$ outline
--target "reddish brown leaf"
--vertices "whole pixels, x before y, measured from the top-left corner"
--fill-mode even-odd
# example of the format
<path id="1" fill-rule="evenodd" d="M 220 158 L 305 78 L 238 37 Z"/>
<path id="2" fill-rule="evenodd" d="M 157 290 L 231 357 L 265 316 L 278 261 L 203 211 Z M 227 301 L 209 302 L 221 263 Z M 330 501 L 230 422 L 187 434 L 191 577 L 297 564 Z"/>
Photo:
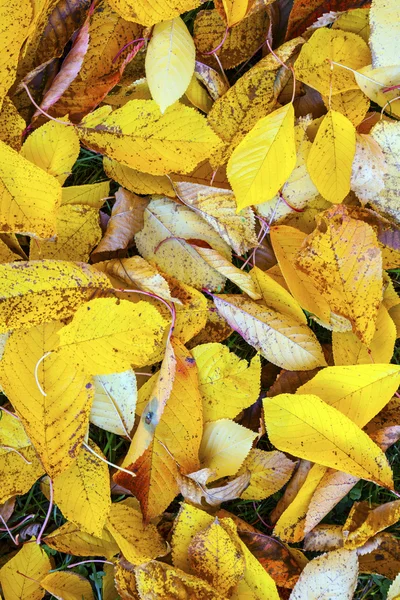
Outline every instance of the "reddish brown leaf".
<path id="1" fill-rule="evenodd" d="M 300 35 L 322 15 L 331 11 L 344 11 L 356 8 L 367 7 L 371 4 L 369 0 L 294 0 L 293 8 L 290 14 L 286 36 L 286 40 L 291 39 L 296 36 Z"/>

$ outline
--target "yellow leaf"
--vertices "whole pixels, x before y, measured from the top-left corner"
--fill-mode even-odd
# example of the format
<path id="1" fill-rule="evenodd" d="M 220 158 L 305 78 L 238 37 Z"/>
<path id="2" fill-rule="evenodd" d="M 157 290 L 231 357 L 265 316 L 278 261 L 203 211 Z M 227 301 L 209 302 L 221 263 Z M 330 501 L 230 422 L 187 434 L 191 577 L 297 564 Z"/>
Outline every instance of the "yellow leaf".
<path id="1" fill-rule="evenodd" d="M 399 600 L 400 596 L 400 573 L 398 574 L 388 590 L 387 600 Z"/>
<path id="2" fill-rule="evenodd" d="M 28 161 L 0 140 L 0 232 L 16 232 L 44 238 L 50 237 L 56 233 L 56 213 L 61 201 L 61 186 L 56 179 Z"/>
<path id="3" fill-rule="evenodd" d="M 360 35 L 367 44 L 369 41 L 370 34 L 369 17 L 369 8 L 355 8 L 347 11 L 343 13 L 339 13 L 338 17 L 332 25 L 332 29 L 339 29 Z"/>
<path id="4" fill-rule="evenodd" d="M 135 572 L 138 590 L 142 600 L 151 600 L 154 598 L 170 598 L 174 600 L 180 598 L 194 598 L 197 600 L 225 600 L 226 596 L 223 596 L 206 582 L 199 578 L 185 573 L 166 564 L 156 561 L 152 561 L 135 568 Z"/>
<path id="5" fill-rule="evenodd" d="M 111 505 L 110 492 L 110 483 L 108 467 L 105 462 L 93 454 L 92 450 L 102 457 L 100 449 L 89 439 L 89 448 L 83 447 L 74 463 L 61 474 L 54 478 L 53 482 L 54 490 L 54 500 L 66 519 L 78 526 L 85 533 L 101 538 Z"/>
<path id="6" fill-rule="evenodd" d="M 114 579 L 114 572 L 117 569 L 114 569 L 114 565 L 104 564 L 102 569 L 105 573 L 102 580 L 102 596 L 103 600 L 113 600 L 117 597 L 118 591 L 117 592 L 115 577 L 116 579 L 116 571 Z"/>
<path id="7" fill-rule="evenodd" d="M 127 20 L 137 22 L 147 26 L 153 25 L 156 23 L 174 18 L 187 11 L 194 9 L 200 4 L 199 0 L 178 0 L 172 4 L 168 4 L 157 0 L 111 0 L 110 3 L 113 8 Z"/>
<path id="8" fill-rule="evenodd" d="M 359 87 L 369 99 L 382 107 L 386 107 L 390 115 L 400 117 L 400 101 L 398 98 L 398 89 L 393 89 L 387 92 L 382 91 L 386 88 L 398 85 L 400 70 L 400 64 L 395 64 L 392 66 L 386 67 L 382 67 L 374 69 L 371 65 L 366 66 L 354 74 Z"/>
<path id="9" fill-rule="evenodd" d="M 112 582 L 112 586 L 110 592 L 110 597 L 106 597 L 104 589 L 105 585 L 103 578 L 103 594 L 104 600 L 114 600 L 119 596 L 127 600 L 140 600 L 139 594 L 137 590 L 136 580 L 133 565 L 124 561 L 117 561 L 114 567 L 109 566 L 112 570 L 110 578 Z"/>
<path id="10" fill-rule="evenodd" d="M 76 525 L 70 522 L 66 522 L 60 527 L 44 538 L 46 545 L 53 549 L 66 554 L 71 554 L 75 556 L 103 556 L 109 560 L 119 552 L 119 548 L 110 534 L 106 529 L 103 529 L 101 537 L 95 537 L 83 531 Z"/>
<path id="11" fill-rule="evenodd" d="M 399 63 L 396 45 L 400 31 L 399 25 L 400 19 L 400 11 L 398 3 L 394 0 L 373 0 L 370 11 L 369 19 L 371 28 L 370 43 L 372 58 L 372 64 L 374 68 L 391 66 Z"/>
<path id="12" fill-rule="evenodd" d="M 212 290 L 222 289 L 225 279 L 205 262 L 186 240 L 202 240 L 207 243 L 226 258 L 230 260 L 231 252 L 228 246 L 211 226 L 207 223 L 197 214 L 187 207 L 165 198 L 155 198 L 150 202 L 145 211 L 144 218 L 144 227 L 135 237 L 136 244 L 141 255 L 148 261 L 154 261 L 161 270 L 186 284 L 199 288 L 206 287 Z"/>
<path id="13" fill-rule="evenodd" d="M 352 365 L 363 364 L 371 366 L 371 362 L 381 364 L 390 362 L 393 355 L 396 338 L 396 326 L 387 309 L 382 304 L 378 312 L 376 324 L 376 330 L 368 349 L 353 332 L 337 333 L 333 332 L 332 337 L 332 346 L 335 365 Z"/>
<path id="14" fill-rule="evenodd" d="M 28 34 L 33 15 L 32 4 L 28 3 L 23 0 L 13 0 L 10 2 L 6 2 L 1 5 L 0 14 L 0 53 L 2 57 L 0 73 L 0 109 L 3 100 L 15 79 L 20 50 Z"/>
<path id="15" fill-rule="evenodd" d="M 262 304 L 263 304 L 272 309 L 291 317 L 300 323 L 306 324 L 307 320 L 300 306 L 287 290 L 278 283 L 267 273 L 255 266 L 250 272 L 251 277 L 257 285 L 262 296 Z"/>
<path id="16" fill-rule="evenodd" d="M 241 495 L 242 500 L 261 500 L 269 497 L 282 488 L 288 481 L 296 465 L 296 463 L 288 459 L 283 453 L 276 451 L 267 452 L 259 449 L 251 449 L 240 470 L 239 474 L 249 471 L 251 474 L 250 484 Z"/>
<path id="17" fill-rule="evenodd" d="M 358 502 L 354 503 L 343 526 L 343 531 L 344 547 L 351 550 L 363 546 L 371 537 L 390 526 L 398 522 L 400 517 L 400 501 L 395 501 L 389 502 L 376 506 L 372 506 L 367 502 Z"/>
<path id="18" fill-rule="evenodd" d="M 69 127 L 54 121 L 49 121 L 32 132 L 23 145 L 21 152 L 22 156 L 54 177 L 63 185 L 70 173 L 78 157 L 80 149 L 79 139 L 74 127 Z"/>
<path id="19" fill-rule="evenodd" d="M 87 431 L 91 404 L 93 397 L 93 384 L 80 366 L 75 367 L 66 363 L 52 351 L 58 342 L 57 334 L 62 326 L 58 321 L 32 328 L 15 331 L 8 340 L 0 367 L 0 380 L 3 389 L 21 419 L 46 471 L 52 477 L 61 473 L 76 459 Z M 38 360 L 49 353 L 37 366 Z"/>
<path id="20" fill-rule="evenodd" d="M 294 135 L 294 110 L 292 104 L 288 104 L 259 120 L 253 128 L 240 143 L 230 157 L 227 168 L 228 177 L 236 197 L 238 209 L 269 200 L 273 197 L 288 178 L 295 166 L 296 160 L 296 149 Z"/>
<path id="21" fill-rule="evenodd" d="M 308 551 L 317 552 L 324 552 L 334 550 L 343 547 L 342 525 L 319 524 L 311 532 L 307 534 L 304 540 L 303 548 Z"/>
<path id="22" fill-rule="evenodd" d="M 363 204 L 370 202 L 372 203 L 384 188 L 384 178 L 386 171 L 386 161 L 382 150 L 378 143 L 369 135 L 356 134 L 356 150 L 353 162 L 351 180 L 350 184 L 352 189 Z"/>
<path id="23" fill-rule="evenodd" d="M 265 358 L 274 364 L 289 370 L 306 370 L 325 365 L 325 360 L 320 346 L 313 332 L 304 324 L 293 318 L 246 299 L 243 295 L 230 295 L 226 294 L 222 296 L 213 296 L 214 302 L 220 315 L 224 317 L 232 328 L 236 331 Z"/>
<path id="24" fill-rule="evenodd" d="M 313 494 L 320 482 L 326 471 L 325 467 L 317 464 L 312 467 L 308 473 L 306 478 L 303 484 L 292 501 L 281 514 L 275 525 L 273 533 L 286 543 L 296 543 L 302 540 L 305 534 L 305 526 L 307 513 Z"/>
<path id="25" fill-rule="evenodd" d="M 175 193 L 170 182 L 166 176 L 160 176 L 152 175 L 133 169 L 107 157 L 103 158 L 103 166 L 106 174 L 125 188 L 134 193 L 141 194 L 159 194 L 174 197 Z"/>
<path id="26" fill-rule="evenodd" d="M 230 28 L 237 24 L 244 19 L 249 7 L 249 0 L 222 0 L 222 2 L 225 13 L 227 25 Z"/>
<path id="27" fill-rule="evenodd" d="M 396 338 L 400 338 L 400 307 L 399 305 L 390 309 L 389 313 L 395 325 L 396 329 Z"/>
<path id="28" fill-rule="evenodd" d="M 0 113 L 0 140 L 18 152 L 21 148 L 22 140 L 22 134 L 25 128 L 25 121 L 19 114 L 13 103 L 7 95 L 3 101 Z"/>
<path id="29" fill-rule="evenodd" d="M 333 598 L 336 600 L 351 600 L 357 585 L 358 575 L 358 561 L 356 552 L 343 549 L 339 549 L 322 555 L 309 562 L 304 569 L 290 596 L 290 600 L 329 600 Z"/>
<path id="30" fill-rule="evenodd" d="M 328 201 L 336 204 L 341 202 L 350 191 L 350 182 L 352 167 L 356 146 L 355 126 L 342 114 L 334 110 L 330 110 L 321 123 L 307 159 L 307 168 L 313 181 L 321 195 Z"/>
<path id="31" fill-rule="evenodd" d="M 103 293 L 111 288 L 108 278 L 93 267 L 85 264 L 78 265 L 65 261 L 58 261 L 45 260 L 41 261 L 18 262 L 0 265 L 0 287 L 2 291 L 0 317 L 0 334 L 13 329 L 30 327 L 61 318 L 65 319 L 73 315 L 78 306 L 95 295 Z"/>
<path id="32" fill-rule="evenodd" d="M 370 344 L 375 332 L 375 324 L 380 303 L 382 299 L 382 259 L 375 232 L 370 225 L 350 217 L 344 205 L 339 205 L 319 215 L 316 230 L 307 237 L 297 256 L 297 264 L 308 276 L 321 295 L 330 306 L 331 311 L 350 320 L 354 332 L 366 345 Z"/>
<path id="33" fill-rule="evenodd" d="M 59 331 L 59 344 L 57 352 L 67 363 L 81 365 L 87 373 L 95 375 L 106 375 L 127 370 L 132 366 L 137 367 L 146 365 L 150 356 L 161 343 L 166 323 L 158 311 L 147 302 L 141 301 L 135 305 L 127 300 L 105 299 L 99 298 L 83 305 L 75 312 L 72 322 Z"/>
<path id="34" fill-rule="evenodd" d="M 283 225 L 271 227 L 271 240 L 275 254 L 289 290 L 293 296 L 305 310 L 315 315 L 322 321 L 328 323 L 330 322 L 330 309 L 327 301 L 322 298 L 319 292 L 309 277 L 295 266 L 295 257 L 307 236 L 300 231 L 292 227 Z"/>
<path id="35" fill-rule="evenodd" d="M 124 473 L 120 473 L 114 479 L 132 491 L 140 501 L 144 518 L 148 521 L 164 511 L 179 492 L 177 477 L 177 463 L 182 473 L 189 473 L 196 470 L 199 466 L 198 456 L 202 432 L 202 406 L 196 365 L 190 353 L 183 345 L 172 338 L 176 362 L 175 378 L 171 375 L 172 388 L 168 399 L 154 432 L 154 438 L 146 451 L 135 462 L 135 457 L 130 458 L 131 449 L 124 461 L 124 466 L 135 472 L 136 476 L 130 483 Z M 155 382 L 163 377 L 161 371 L 140 388 L 137 413 L 142 414 L 141 423 L 147 423 L 149 412 L 153 412 L 152 407 L 157 390 Z M 135 439 L 131 448 L 135 449 Z"/>
<path id="36" fill-rule="evenodd" d="M 192 246 L 205 262 L 223 276 L 231 281 L 253 300 L 261 300 L 261 295 L 256 284 L 250 275 L 250 274 L 236 267 L 228 260 L 212 248 L 206 248 L 193 244 Z"/>
<path id="37" fill-rule="evenodd" d="M 83 205 L 98 209 L 102 207 L 106 199 L 109 195 L 110 182 L 108 181 L 98 183 L 76 186 L 70 186 L 62 189 L 62 206 L 69 205 Z"/>
<path id="38" fill-rule="evenodd" d="M 392 473 L 388 462 L 384 454 L 361 429 L 346 416 L 314 395 L 302 395 L 282 394 L 273 398 L 266 398 L 263 402 L 266 427 L 271 443 L 278 449 L 317 463 L 364 479 L 371 480 L 385 487 L 392 488 L 393 484 Z"/>
<path id="39" fill-rule="evenodd" d="M 41 587 L 55 597 L 64 600 L 94 600 L 94 597 L 91 585 L 87 579 L 76 573 L 70 572 L 57 571 L 47 574 L 40 582 Z"/>
<path id="40" fill-rule="evenodd" d="M 155 25 L 146 53 L 145 65 L 147 82 L 153 98 L 159 106 L 162 114 L 171 105 L 175 103 L 185 92 L 188 87 L 194 71 L 195 63 L 195 48 L 193 40 L 183 20 L 179 17 L 169 21 L 164 21 Z"/>
<path id="41" fill-rule="evenodd" d="M 121 436 L 129 436 L 134 424 L 137 393 L 137 387 L 135 374 L 131 369 L 124 372 L 94 377 L 94 396 L 90 414 L 90 422 L 101 428 Z"/>
<path id="42" fill-rule="evenodd" d="M 204 424 L 204 431 L 199 453 L 200 460 L 202 467 L 206 467 L 215 472 L 214 476 L 210 480 L 212 481 L 225 476 L 235 475 L 237 473 L 249 452 L 255 439 L 257 438 L 257 434 L 250 430 L 228 419 L 220 419 L 220 420 Z"/>
<path id="43" fill-rule="evenodd" d="M 45 259 L 53 259 L 86 262 L 89 260 L 90 254 L 93 248 L 97 245 L 101 238 L 101 232 L 98 209 L 85 205 L 66 205 L 60 207 L 57 213 L 57 220 L 56 224 L 57 234 L 55 241 L 37 241 L 31 244 L 30 251 L 30 260 Z"/>
<path id="44" fill-rule="evenodd" d="M 355 89 L 333 95 L 331 97 L 323 96 L 323 100 L 329 111 L 330 109 L 340 113 L 350 120 L 352 124 L 356 127 L 363 121 L 369 110 L 370 104 L 369 98 L 359 89 Z"/>
<path id="45" fill-rule="evenodd" d="M 207 299 L 206 310 L 207 308 L 206 317 L 206 321 L 203 328 L 192 338 L 188 344 L 189 349 L 195 348 L 197 345 L 214 342 L 218 343 L 226 340 L 231 335 L 232 330 L 224 318 L 220 316 L 218 312 L 214 310 L 214 304 L 211 299 Z"/>
<path id="46" fill-rule="evenodd" d="M 195 107 L 207 114 L 210 110 L 213 104 L 213 102 L 206 89 L 200 82 L 196 76 L 196 73 L 194 73 L 186 90 L 185 94 L 185 98 Z"/>
<path id="47" fill-rule="evenodd" d="M 230 596 L 234 588 L 244 575 L 246 565 L 243 553 L 239 552 L 229 535 L 220 524 L 218 519 L 217 519 L 205 529 L 194 536 L 188 549 L 189 559 L 189 564 L 196 575 L 210 584 L 222 594 L 226 596 Z"/>
<path id="48" fill-rule="evenodd" d="M 39 581 L 45 576 L 52 567 L 50 560 L 42 548 L 33 541 L 31 543 L 27 543 L 0 569 L 0 581 L 4 595 L 7 600 L 41 600 L 44 594 Z"/>
<path id="49" fill-rule="evenodd" d="M 105 115 L 100 122 L 96 112 L 86 117 L 78 131 L 81 139 L 88 147 L 105 155 L 129 167 L 155 175 L 164 175 L 172 171 L 188 173 L 210 154 L 221 142 L 207 124 L 205 118 L 194 109 L 182 105 L 178 103 L 170 107 L 162 115 L 155 101 L 149 100 L 132 100 L 109 115 Z"/>
<path id="50" fill-rule="evenodd" d="M 356 34 L 342 31 L 338 29 L 329 29 L 324 27 L 316 30 L 308 41 L 302 47 L 299 56 L 294 65 L 296 77 L 322 94 L 326 96 L 357 89 L 357 84 L 351 70 L 357 70 L 368 65 L 372 59 L 368 46 L 364 40 Z M 350 68 L 349 70 L 338 65 L 334 65 L 331 61 Z"/>
<path id="51" fill-rule="evenodd" d="M 237 214 L 235 197 L 232 191 L 209 186 L 182 182 L 175 182 L 174 186 L 180 197 L 185 203 L 190 205 L 196 212 L 200 212 L 201 217 L 215 229 L 226 243 L 230 245 L 234 252 L 241 255 L 257 245 L 257 238 L 255 234 L 255 218 L 252 210 L 248 206 Z"/>
<path id="52" fill-rule="evenodd" d="M 164 556 L 167 552 L 167 546 L 154 524 L 144 525 L 142 514 L 137 510 L 122 503 L 112 503 L 110 513 L 107 523 L 107 528 L 113 536 L 125 558 L 130 562 L 134 564 L 141 564 L 159 556 Z"/>
<path id="53" fill-rule="evenodd" d="M 261 366 L 259 356 L 255 356 L 249 365 L 246 360 L 242 360 L 227 347 L 217 343 L 208 343 L 194 348 L 192 352 L 197 364 L 199 379 L 199 387 L 203 401 L 203 416 L 205 422 L 226 418 L 234 418 L 243 410 L 257 401 L 260 391 Z"/>
<path id="54" fill-rule="evenodd" d="M 400 124 L 397 122 L 390 122 L 382 120 L 377 123 L 371 131 L 371 136 L 379 145 L 383 152 L 387 169 L 384 175 L 384 188 L 371 202 L 372 206 L 380 212 L 385 214 L 397 222 L 400 222 L 398 207 L 399 162 L 400 136 Z"/>
<path id="55" fill-rule="evenodd" d="M 325 402 L 345 415 L 360 427 L 364 427 L 373 417 L 379 413 L 390 400 L 399 386 L 400 380 L 400 367 L 396 365 L 382 364 L 373 364 L 369 361 L 368 365 L 342 366 L 328 367 L 320 371 L 309 381 L 297 389 L 297 394 L 313 394 L 318 396 Z"/>
<path id="56" fill-rule="evenodd" d="M 213 523 L 213 517 L 204 511 L 184 501 L 181 505 L 179 512 L 174 522 L 174 526 L 172 532 L 172 538 L 171 542 L 172 548 L 172 557 L 173 565 L 178 568 L 189 573 L 192 573 L 188 555 L 188 551 L 192 538 L 197 534 Z"/>

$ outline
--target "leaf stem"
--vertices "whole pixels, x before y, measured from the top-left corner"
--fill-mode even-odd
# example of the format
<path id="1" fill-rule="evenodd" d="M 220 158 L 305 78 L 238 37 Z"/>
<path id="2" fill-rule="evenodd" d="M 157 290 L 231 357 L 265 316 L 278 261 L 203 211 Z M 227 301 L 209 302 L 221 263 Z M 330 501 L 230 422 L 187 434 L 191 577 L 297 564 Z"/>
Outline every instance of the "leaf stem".
<path id="1" fill-rule="evenodd" d="M 6 449 L 13 452 L 17 453 L 24 461 L 26 464 L 31 465 L 32 463 L 32 462 L 26 459 L 26 458 L 20 451 L 13 447 L 5 445 L 1 445 L 0 448 L 1 449 Z"/>
<path id="2" fill-rule="evenodd" d="M 124 472 L 134 477 L 136 476 L 133 472 L 128 470 L 109 461 L 100 455 L 96 452 L 85 442 L 83 442 L 82 446 L 103 462 L 116 469 Z"/>
<path id="3" fill-rule="evenodd" d="M 36 543 L 39 544 L 41 543 L 41 539 L 47 526 L 51 513 L 53 506 L 54 497 L 54 493 L 53 484 L 51 478 L 49 478 L 49 488 L 50 494 L 49 505 L 46 516 L 41 529 L 36 540 Z"/>
<path id="4" fill-rule="evenodd" d="M 4 527 L 11 539 L 13 543 L 17 546 L 19 545 L 17 541 L 14 537 L 11 531 L 2 515 L 0 513 L 0 518 L 2 522 L 4 525 Z"/>
<path id="5" fill-rule="evenodd" d="M 86 564 L 94 563 L 98 563 L 109 564 L 114 566 L 114 563 L 105 559 L 94 559 L 90 560 L 86 560 L 75 563 L 68 565 L 67 566 L 68 569 L 78 566 Z"/>
<path id="6" fill-rule="evenodd" d="M 49 351 L 44 354 L 37 362 L 35 366 L 34 373 L 35 381 L 39 390 L 43 396 L 47 397 L 47 394 L 42 388 L 39 381 L 38 376 L 38 370 L 39 366 L 44 359 L 51 354 L 51 351 Z"/>
<path id="7" fill-rule="evenodd" d="M 74 124 L 70 122 L 68 122 L 62 121 L 54 117 L 53 117 L 43 110 L 42 109 L 36 102 L 33 98 L 27 86 L 24 82 L 20 83 L 25 90 L 31 102 L 39 112 L 45 116 L 50 120 L 57 122 L 63 125 L 70 126 L 74 126 Z"/>

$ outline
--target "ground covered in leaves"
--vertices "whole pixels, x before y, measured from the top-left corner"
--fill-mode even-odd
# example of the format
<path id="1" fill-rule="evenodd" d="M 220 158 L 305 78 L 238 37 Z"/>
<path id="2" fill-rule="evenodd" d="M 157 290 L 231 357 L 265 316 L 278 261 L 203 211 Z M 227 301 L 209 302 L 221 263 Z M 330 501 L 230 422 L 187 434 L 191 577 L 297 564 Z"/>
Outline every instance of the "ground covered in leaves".
<path id="1" fill-rule="evenodd" d="M 398 52 L 400 10 L 396 0 L 220 0 L 202 3 L 198 0 L 0 0 L 0 522 L 0 597 L 6 600 L 158 600 L 347 600 L 400 599 L 400 206 L 400 62 Z"/>

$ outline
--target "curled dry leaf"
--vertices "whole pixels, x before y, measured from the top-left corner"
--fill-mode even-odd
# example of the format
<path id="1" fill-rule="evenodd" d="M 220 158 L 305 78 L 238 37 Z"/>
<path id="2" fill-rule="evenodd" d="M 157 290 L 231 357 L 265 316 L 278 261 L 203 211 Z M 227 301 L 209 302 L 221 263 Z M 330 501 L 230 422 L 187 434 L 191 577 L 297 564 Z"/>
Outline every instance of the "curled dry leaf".
<path id="1" fill-rule="evenodd" d="M 249 485 L 250 479 L 250 472 L 247 470 L 222 486 L 210 487 L 206 486 L 208 479 L 213 476 L 215 472 L 208 468 L 204 468 L 199 471 L 186 475 L 182 475 L 178 469 L 177 480 L 179 490 L 185 501 L 188 501 L 197 506 L 203 508 L 208 506 L 213 508 L 218 507 L 224 502 L 227 502 L 241 497 L 243 493 Z"/>

